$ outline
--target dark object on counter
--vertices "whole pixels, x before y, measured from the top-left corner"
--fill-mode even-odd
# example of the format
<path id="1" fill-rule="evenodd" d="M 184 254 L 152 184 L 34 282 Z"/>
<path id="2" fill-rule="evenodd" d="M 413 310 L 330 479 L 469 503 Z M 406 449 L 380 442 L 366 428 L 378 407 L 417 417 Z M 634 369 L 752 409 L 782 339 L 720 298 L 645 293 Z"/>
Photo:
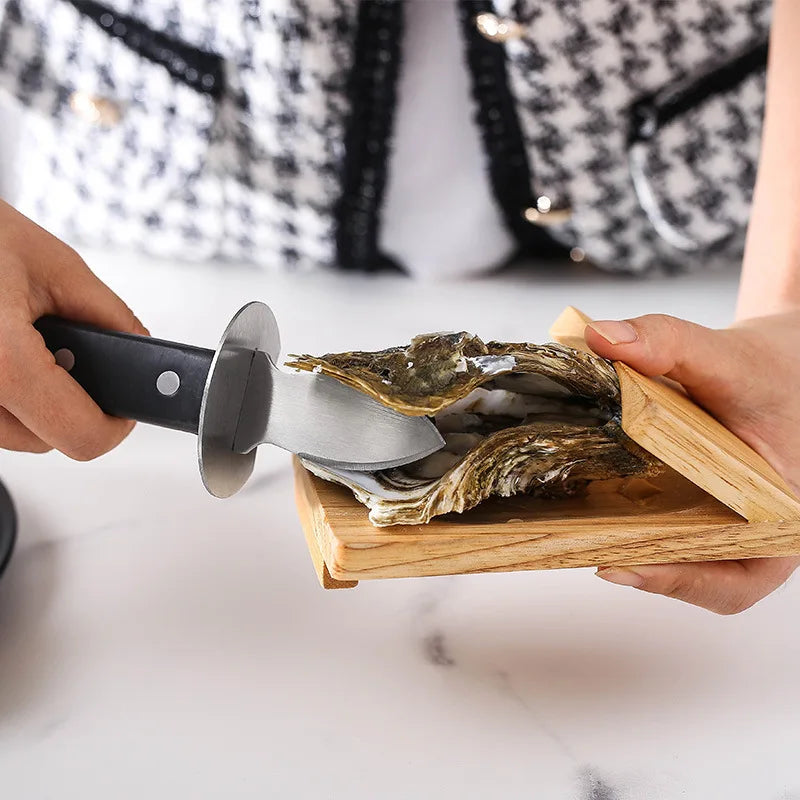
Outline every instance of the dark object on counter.
<path id="1" fill-rule="evenodd" d="M 0 577 L 3 574 L 11 558 L 16 540 L 17 520 L 16 512 L 12 499 L 5 486 L 0 482 Z"/>

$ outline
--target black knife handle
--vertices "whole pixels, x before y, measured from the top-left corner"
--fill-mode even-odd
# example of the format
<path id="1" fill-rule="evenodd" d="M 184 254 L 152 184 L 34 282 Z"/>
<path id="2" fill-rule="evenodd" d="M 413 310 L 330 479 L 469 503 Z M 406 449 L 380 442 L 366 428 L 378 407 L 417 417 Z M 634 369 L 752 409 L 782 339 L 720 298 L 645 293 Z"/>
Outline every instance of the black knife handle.
<path id="1" fill-rule="evenodd" d="M 69 373 L 107 414 L 197 434 L 203 393 L 215 351 L 148 337 L 109 331 L 55 317 L 49 316 L 38 320 L 34 325 L 60 364 L 68 366 L 74 360 Z M 178 388 L 171 394 L 164 394 L 173 390 L 179 381 Z"/>

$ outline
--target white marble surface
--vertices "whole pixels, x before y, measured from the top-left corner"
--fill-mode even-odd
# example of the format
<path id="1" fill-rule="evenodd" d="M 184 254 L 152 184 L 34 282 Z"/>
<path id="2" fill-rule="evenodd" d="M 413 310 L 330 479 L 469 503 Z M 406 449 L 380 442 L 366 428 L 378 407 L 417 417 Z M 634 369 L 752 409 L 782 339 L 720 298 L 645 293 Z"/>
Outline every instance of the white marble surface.
<path id="1" fill-rule="evenodd" d="M 77 465 L 60 456 L 0 455 L 0 473 L 17 501 L 21 519 L 20 546 L 0 587 L 0 797 L 5 798 L 457 798 L 772 800 L 800 799 L 800 648 L 797 637 L 800 591 L 793 583 L 741 617 L 721 618 L 669 600 L 602 583 L 586 570 L 362 583 L 355 591 L 325 592 L 318 587 L 294 510 L 288 457 L 262 448 L 255 477 L 242 494 L 225 502 L 205 495 L 195 468 L 192 437 L 140 426 L 123 446 L 98 462 Z M 135 258 L 90 254 L 90 262 L 133 306 L 156 335 L 211 346 L 233 310 L 249 298 L 270 302 L 282 327 L 285 352 L 386 347 L 421 331 L 462 328 L 500 339 L 544 339 L 549 321 L 569 301 L 600 317 L 661 310 L 711 324 L 726 324 L 733 308 L 736 275 L 723 274 L 641 282 L 549 269 L 466 283 L 425 286 L 398 278 L 271 276 L 246 268 L 139 264 Z"/>

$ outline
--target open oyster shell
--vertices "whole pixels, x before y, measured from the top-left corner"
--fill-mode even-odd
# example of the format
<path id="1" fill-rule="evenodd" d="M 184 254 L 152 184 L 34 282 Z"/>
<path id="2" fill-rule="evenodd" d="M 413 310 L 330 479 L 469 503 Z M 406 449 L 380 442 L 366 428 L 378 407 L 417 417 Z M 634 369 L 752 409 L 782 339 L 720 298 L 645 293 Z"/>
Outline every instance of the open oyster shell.
<path id="1" fill-rule="evenodd" d="M 369 519 L 377 526 L 424 523 L 438 515 L 466 511 L 492 495 L 507 496 L 524 492 L 540 495 L 560 495 L 581 490 L 588 481 L 613 477 L 654 475 L 664 464 L 630 440 L 620 427 L 620 396 L 617 376 L 610 362 L 559 344 L 484 343 L 479 337 L 464 332 L 431 334 L 415 337 L 410 345 L 376 352 L 353 352 L 321 356 L 296 356 L 286 366 L 326 374 L 368 394 L 404 414 L 431 416 L 447 442 L 443 450 L 404 467 L 369 473 L 335 470 L 306 460 L 305 466 L 317 476 L 346 485 L 370 510 Z"/>

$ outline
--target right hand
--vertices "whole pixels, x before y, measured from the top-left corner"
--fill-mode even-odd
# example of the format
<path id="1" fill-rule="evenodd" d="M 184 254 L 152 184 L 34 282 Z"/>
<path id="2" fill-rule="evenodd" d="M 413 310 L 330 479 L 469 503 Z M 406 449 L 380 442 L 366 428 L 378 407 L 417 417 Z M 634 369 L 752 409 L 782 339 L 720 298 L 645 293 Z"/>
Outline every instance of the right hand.
<path id="1" fill-rule="evenodd" d="M 647 376 L 664 375 L 681 383 L 691 397 L 760 454 L 785 478 L 792 490 L 800 496 L 800 399 L 795 392 L 800 383 L 800 310 L 743 321 L 725 330 L 713 330 L 668 316 L 649 315 L 630 320 L 593 322 L 586 328 L 586 341 L 595 352 L 609 359 L 623 361 Z M 725 615 L 741 612 L 780 587 L 800 565 L 800 557 L 794 555 L 721 561 L 600 568 L 597 574 L 603 579 L 649 592 L 669 596 Z"/>
<path id="2" fill-rule="evenodd" d="M 92 273 L 82 259 L 69 247 L 0 200 L 0 448 L 19 451 L 44 452 L 54 448 L 74 459 L 84 461 L 98 457 L 118 445 L 132 429 L 134 422 L 106 416 L 76 382 L 56 362 L 32 324 L 41 316 L 51 314 L 117 331 L 147 335 L 147 331 L 126 305 Z"/>

